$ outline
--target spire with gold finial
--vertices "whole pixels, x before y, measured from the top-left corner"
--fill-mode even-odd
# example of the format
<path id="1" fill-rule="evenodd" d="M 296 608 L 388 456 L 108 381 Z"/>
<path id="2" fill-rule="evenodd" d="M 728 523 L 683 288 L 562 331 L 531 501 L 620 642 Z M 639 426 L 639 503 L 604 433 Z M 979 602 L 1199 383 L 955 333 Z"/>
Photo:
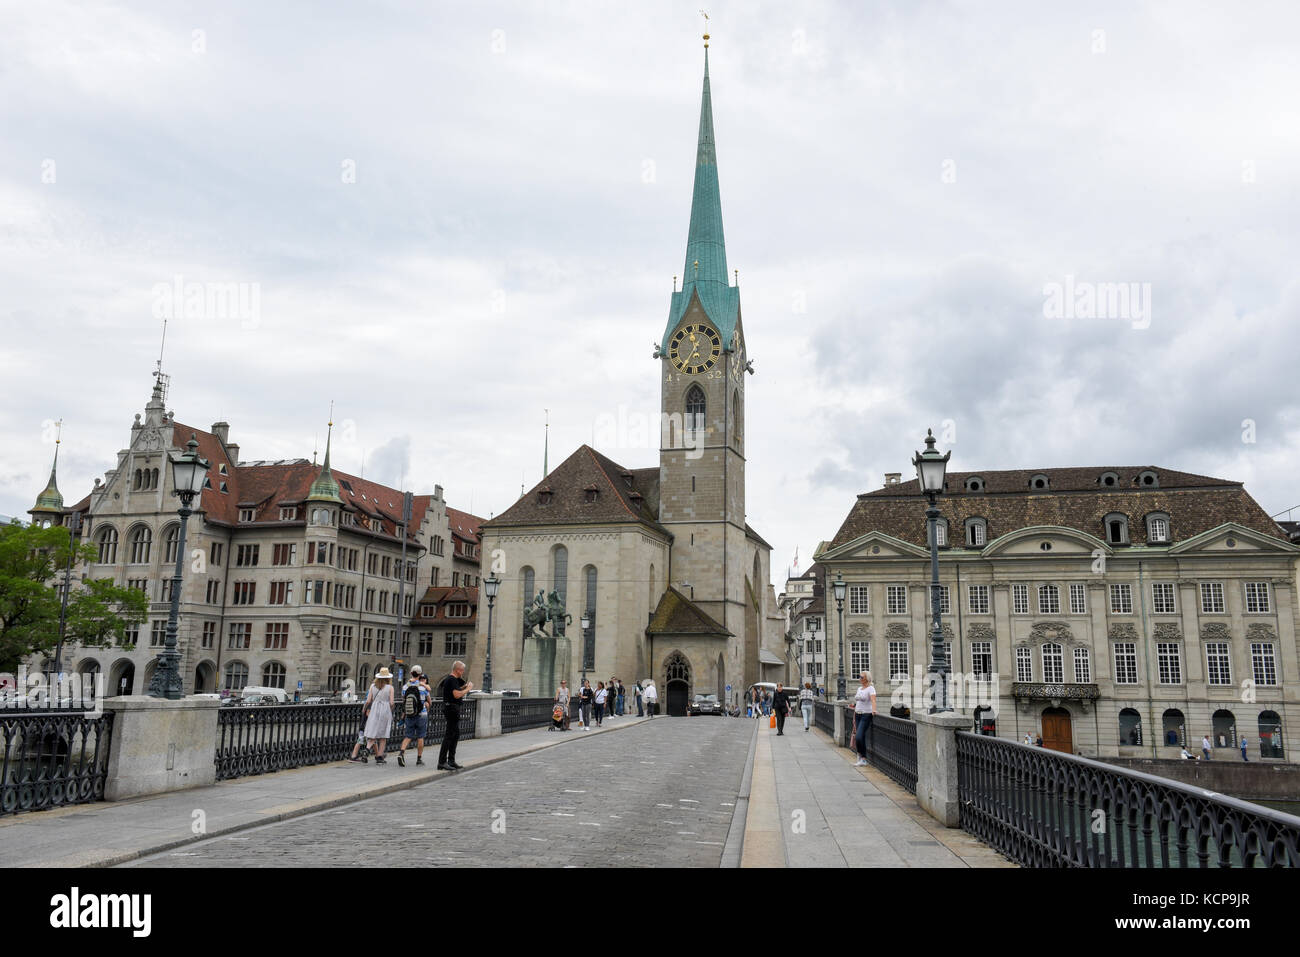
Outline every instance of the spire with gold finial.
<path id="1" fill-rule="evenodd" d="M 330 502 L 342 504 L 339 484 L 332 474 L 330 463 L 332 431 L 332 401 L 331 404 L 330 420 L 327 427 L 327 443 L 321 472 L 311 485 L 307 500 L 312 501 Z"/>
<path id="2" fill-rule="evenodd" d="M 64 500 L 57 487 L 57 460 L 61 436 L 62 419 L 56 423 L 56 446 L 50 475 L 46 488 L 40 493 L 33 508 L 29 512 L 37 524 L 60 524 L 64 505 Z"/>

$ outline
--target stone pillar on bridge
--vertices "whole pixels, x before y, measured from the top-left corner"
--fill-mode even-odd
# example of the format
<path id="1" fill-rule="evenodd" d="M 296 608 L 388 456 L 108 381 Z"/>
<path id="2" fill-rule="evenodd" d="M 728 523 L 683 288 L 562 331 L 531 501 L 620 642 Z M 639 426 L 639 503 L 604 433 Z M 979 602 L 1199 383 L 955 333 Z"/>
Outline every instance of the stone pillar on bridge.
<path id="1" fill-rule="evenodd" d="M 959 827 L 958 761 L 956 731 L 971 731 L 972 721 L 970 716 L 955 712 L 933 714 L 914 712 L 913 719 L 916 725 L 917 775 L 916 798 L 919 805 L 933 817 L 948 827 Z"/>
<path id="2" fill-rule="evenodd" d="M 158 793 L 212 785 L 216 782 L 215 761 L 218 737 L 219 700 L 190 696 L 177 701 L 132 694 L 103 699 L 103 710 L 114 714 L 112 735 L 106 772 L 105 800 L 116 801 Z"/>
<path id="3" fill-rule="evenodd" d="M 503 696 L 498 694 L 476 694 L 467 701 L 477 709 L 474 738 L 485 738 L 498 736 L 502 734 L 502 704 Z"/>

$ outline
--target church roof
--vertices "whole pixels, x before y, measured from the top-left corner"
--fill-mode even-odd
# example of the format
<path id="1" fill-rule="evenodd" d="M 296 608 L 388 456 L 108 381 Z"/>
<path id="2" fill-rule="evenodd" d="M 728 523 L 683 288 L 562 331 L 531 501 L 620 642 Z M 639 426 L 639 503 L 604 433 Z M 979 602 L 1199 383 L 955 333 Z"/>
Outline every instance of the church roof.
<path id="1" fill-rule="evenodd" d="M 708 55 L 706 46 L 695 175 L 682 288 L 672 294 L 667 324 L 661 345 L 662 351 L 667 352 L 670 335 L 696 297 L 725 344 L 728 348 L 739 317 L 739 290 L 729 282 L 722 220 L 716 149 L 712 115 Z"/>
<path id="2" fill-rule="evenodd" d="M 662 596 L 646 630 L 649 635 L 666 634 L 683 635 L 681 634 L 731 636 L 731 632 L 702 610 L 681 592 L 670 586 Z"/>
<path id="3" fill-rule="evenodd" d="M 662 530 L 657 519 L 658 469 L 628 470 L 589 446 L 583 444 L 536 486 L 500 515 L 481 525 L 485 528 L 505 526 L 641 522 Z"/>

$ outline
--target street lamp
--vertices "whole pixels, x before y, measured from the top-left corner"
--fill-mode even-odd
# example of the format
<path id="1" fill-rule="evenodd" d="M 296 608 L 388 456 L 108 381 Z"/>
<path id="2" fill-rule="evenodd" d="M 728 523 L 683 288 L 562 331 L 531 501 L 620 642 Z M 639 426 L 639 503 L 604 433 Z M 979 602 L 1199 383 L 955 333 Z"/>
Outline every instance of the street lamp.
<path id="1" fill-rule="evenodd" d="M 928 676 L 930 691 L 930 713 L 947 712 L 953 710 L 948 702 L 947 687 L 949 665 L 943 643 L 940 612 L 940 598 L 938 570 L 937 521 L 940 515 L 936 497 L 943 492 L 946 467 L 951 453 L 939 454 L 935 448 L 935 439 L 931 430 L 927 430 L 926 451 L 915 455 L 913 463 L 916 469 L 920 487 L 930 502 L 926 512 L 931 563 L 931 606 L 932 618 L 931 641 L 931 659 Z"/>
<path id="2" fill-rule="evenodd" d="M 183 563 L 186 553 L 187 518 L 192 514 L 191 503 L 201 492 L 209 463 L 198 455 L 197 438 L 192 434 L 185 453 L 171 460 L 174 492 L 181 500 L 179 532 L 175 568 L 171 586 L 169 619 L 166 627 L 164 648 L 159 657 L 159 663 L 147 692 L 150 697 L 178 700 L 183 697 L 183 682 L 179 669 L 180 655 L 177 649 L 178 622 Z"/>
<path id="3" fill-rule="evenodd" d="M 588 631 L 591 626 L 591 619 L 589 611 L 584 611 L 581 616 L 580 623 L 583 639 L 581 674 L 584 684 L 586 680 L 588 640 Z"/>
<path id="4" fill-rule="evenodd" d="M 838 700 L 844 700 L 847 695 L 846 679 L 844 667 L 843 608 L 847 585 L 843 580 L 841 572 L 837 572 L 836 578 L 832 583 L 833 594 L 837 605 L 839 629 L 839 655 L 837 685 L 837 692 Z"/>
<path id="5" fill-rule="evenodd" d="M 491 646 L 493 630 L 493 610 L 495 599 L 499 591 L 501 582 L 493 573 L 484 582 L 484 588 L 489 606 L 489 620 L 488 624 L 484 674 L 483 679 L 484 685 L 483 689 L 485 693 L 491 693 L 492 689 L 491 656 Z"/>
<path id="6" fill-rule="evenodd" d="M 62 651 L 65 638 L 67 613 L 67 609 L 73 575 L 73 565 L 77 550 L 76 541 L 80 529 L 81 517 L 79 512 L 74 511 L 69 514 L 67 526 L 70 538 L 70 548 L 61 599 L 58 637 L 54 662 L 54 676 L 56 683 L 62 673 Z M 62 692 L 56 688 L 57 693 L 60 697 Z"/>

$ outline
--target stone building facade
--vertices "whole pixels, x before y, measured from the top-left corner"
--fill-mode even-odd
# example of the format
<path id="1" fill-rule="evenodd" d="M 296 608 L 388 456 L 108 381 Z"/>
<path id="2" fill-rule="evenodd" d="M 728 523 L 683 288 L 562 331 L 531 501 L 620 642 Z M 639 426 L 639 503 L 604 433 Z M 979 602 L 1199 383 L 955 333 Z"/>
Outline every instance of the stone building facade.
<path id="1" fill-rule="evenodd" d="M 998 736 L 1042 735 L 1046 746 L 1090 756 L 1179 757 L 1182 745 L 1198 753 L 1202 736 L 1210 736 L 1216 758 L 1239 758 L 1238 743 L 1247 737 L 1251 758 L 1300 760 L 1300 748 L 1290 734 L 1300 726 L 1300 660 L 1297 656 L 1296 546 L 1237 483 L 1152 466 L 949 474 L 939 503 L 942 624 L 952 663 L 959 711 L 990 705 Z M 835 537 L 819 546 L 817 557 L 830 582 L 839 574 L 848 585 L 843 618 L 845 654 L 867 664 L 881 693 L 915 706 L 923 695 L 920 678 L 930 663 L 929 558 L 924 499 L 913 482 L 894 482 L 859 497 Z M 829 616 L 831 668 L 837 668 L 838 625 L 833 607 Z"/>
<path id="2" fill-rule="evenodd" d="M 179 423 L 165 405 L 164 379 L 159 378 L 142 417 L 138 414 L 116 464 L 83 500 L 65 509 L 53 477 L 31 512 L 34 521 L 64 524 L 77 512 L 82 540 L 96 545 L 95 560 L 77 571 L 78 577 L 110 578 L 145 591 L 150 597 L 149 618 L 134 635 L 134 647 L 65 649 L 65 671 L 105 673 L 108 694 L 143 693 L 150 682 L 164 638 L 179 531 L 169 458 L 180 453 L 193 435 L 211 468 L 188 525 L 178 638 L 186 694 L 265 685 L 308 694 L 363 690 L 379 666 L 421 664 L 433 673 L 449 666 L 441 644 L 426 656 L 413 636 L 418 600 L 436 577 L 449 582 L 453 575 L 476 578 L 477 518 L 447 507 L 440 485 L 431 494 L 414 495 L 404 553 L 402 540 L 403 492 L 331 469 L 329 446 L 321 466 L 304 459 L 244 462 L 223 421 L 205 430 Z M 29 669 L 45 669 L 48 663 L 39 658 L 28 662 Z"/>

